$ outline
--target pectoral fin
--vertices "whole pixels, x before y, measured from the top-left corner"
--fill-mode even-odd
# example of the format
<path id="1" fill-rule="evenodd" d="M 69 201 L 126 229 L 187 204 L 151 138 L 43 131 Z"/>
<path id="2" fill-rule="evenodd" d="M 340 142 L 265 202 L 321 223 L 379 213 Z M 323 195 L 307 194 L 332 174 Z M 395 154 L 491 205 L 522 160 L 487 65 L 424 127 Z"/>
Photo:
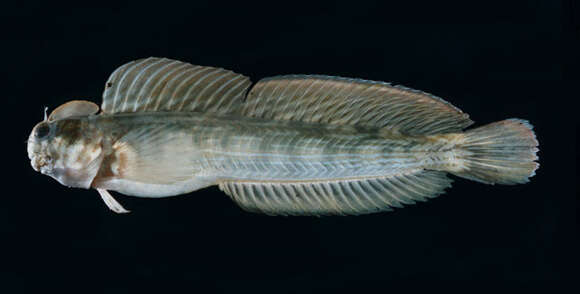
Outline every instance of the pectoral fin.
<path id="1" fill-rule="evenodd" d="M 99 106 L 94 103 L 89 101 L 77 100 L 73 100 L 61 105 L 52 111 L 52 112 L 48 118 L 49 121 L 53 121 L 57 120 L 75 116 L 86 116 L 90 115 L 95 114 L 99 111 Z"/>
<path id="2" fill-rule="evenodd" d="M 99 193 L 102 199 L 110 210 L 114 211 L 116 213 L 129 213 L 130 211 L 125 209 L 120 203 L 118 203 L 108 191 L 104 189 L 100 189 L 96 188 Z"/>

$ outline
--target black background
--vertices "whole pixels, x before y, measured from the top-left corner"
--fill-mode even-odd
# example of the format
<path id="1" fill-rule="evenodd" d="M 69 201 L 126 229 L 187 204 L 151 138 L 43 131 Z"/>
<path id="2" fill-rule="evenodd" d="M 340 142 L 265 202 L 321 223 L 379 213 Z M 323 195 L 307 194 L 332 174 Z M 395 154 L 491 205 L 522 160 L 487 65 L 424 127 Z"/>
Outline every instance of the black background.
<path id="1" fill-rule="evenodd" d="M 566 42 L 578 37 L 578 23 L 574 13 L 575 3 L 552 1 L 424 1 L 371 2 L 363 1 L 311 2 L 275 1 L 265 4 L 190 1 L 183 5 L 166 1 L 59 5 L 48 1 L 43 3 L 22 2 L 2 10 L 2 96 L 5 157 L 2 200 L 0 206 L 1 259 L 0 293 L 12 293 L 65 288 L 83 293 L 92 290 L 104 293 L 149 292 L 167 293 L 186 292 L 309 293 L 372 290 L 383 292 L 399 288 L 422 288 L 433 290 L 433 285 L 462 285 L 469 289 L 500 285 L 537 289 L 537 285 L 560 287 L 577 261 L 575 221 L 575 129 L 577 120 L 572 111 L 578 92 L 566 92 L 562 81 L 577 49 Z M 87 99 L 99 103 L 105 80 L 114 69 L 127 61 L 150 56 L 159 56 L 230 69 L 251 77 L 253 81 L 272 75 L 298 73 L 334 75 L 392 82 L 439 95 L 464 111 L 479 125 L 511 117 L 526 118 L 534 125 L 540 144 L 540 168 L 529 184 L 513 186 L 490 186 L 455 178 L 454 187 L 440 198 L 388 213 L 354 217 L 270 217 L 244 212 L 215 187 L 172 198 L 144 199 L 122 196 L 115 197 L 133 213 L 118 216 L 107 209 L 94 190 L 69 189 L 31 169 L 23 143 L 34 125 L 42 119 L 43 106 L 53 108 L 71 99 Z"/>

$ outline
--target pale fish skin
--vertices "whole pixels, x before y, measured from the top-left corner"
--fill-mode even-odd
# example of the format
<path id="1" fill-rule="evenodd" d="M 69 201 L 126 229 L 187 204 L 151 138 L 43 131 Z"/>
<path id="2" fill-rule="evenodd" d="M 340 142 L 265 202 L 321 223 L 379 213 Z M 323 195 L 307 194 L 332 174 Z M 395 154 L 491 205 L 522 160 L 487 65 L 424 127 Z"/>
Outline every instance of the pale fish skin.
<path id="1" fill-rule="evenodd" d="M 438 124 L 429 122 L 418 128 L 395 116 L 383 124 L 374 125 L 356 117 L 345 123 L 349 116 L 339 117 L 337 123 L 314 111 L 312 116 L 295 119 L 287 108 L 274 119 L 254 105 L 238 111 L 235 105 L 209 107 L 214 98 L 196 97 L 190 93 L 200 87 L 202 92 L 227 90 L 229 85 L 234 85 L 225 95 L 235 97 L 245 94 L 242 76 L 227 71 L 226 76 L 234 82 L 221 84 L 219 88 L 211 88 L 214 82 L 178 80 L 172 95 L 166 94 L 155 85 L 179 79 L 171 74 L 189 66 L 200 73 L 213 70 L 166 59 L 150 58 L 129 66 L 124 75 L 113 73 L 106 86 L 113 94 L 105 94 L 101 114 L 96 104 L 86 101 L 72 101 L 58 108 L 47 118 L 34 127 L 28 139 L 28 154 L 34 169 L 52 177 L 65 186 L 97 189 L 111 210 L 121 213 L 129 212 L 113 199 L 108 190 L 139 197 L 165 197 L 188 193 L 216 184 L 246 210 L 276 215 L 320 215 L 373 213 L 431 198 L 442 193 L 450 184 L 447 173 L 489 184 L 497 183 L 514 184 L 527 182 L 537 168 L 537 141 L 529 123 L 514 118 L 465 132 L 457 131 L 472 123 L 465 114 L 443 101 L 428 96 L 416 98 L 410 96 L 425 93 L 399 87 L 415 103 L 434 103 L 450 111 L 449 128 L 439 127 L 440 132 L 432 131 Z M 333 78 L 299 77 L 297 90 L 302 82 L 310 86 L 302 95 L 306 97 L 319 82 L 322 86 L 333 85 Z M 249 93 L 247 100 L 239 103 L 251 105 L 251 97 L 280 91 L 265 82 L 261 94 Z M 186 111 L 188 97 L 202 101 Z M 426 107 L 415 111 L 419 115 L 435 115 Z M 369 84 L 372 89 L 389 86 Z M 290 77 L 281 80 L 294 82 L 297 78 Z M 116 83 L 130 86 L 115 89 Z M 144 93 L 157 96 L 144 99 Z M 224 75 L 220 70 L 212 75 Z M 342 85 L 349 81 L 337 80 Z"/>

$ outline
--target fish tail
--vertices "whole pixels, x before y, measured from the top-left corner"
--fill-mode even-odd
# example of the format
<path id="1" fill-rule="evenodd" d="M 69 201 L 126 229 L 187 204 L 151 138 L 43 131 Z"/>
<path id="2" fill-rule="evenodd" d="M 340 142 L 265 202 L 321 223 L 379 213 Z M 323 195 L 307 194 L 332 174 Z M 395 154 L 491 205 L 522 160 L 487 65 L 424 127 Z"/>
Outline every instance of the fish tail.
<path id="1" fill-rule="evenodd" d="M 467 131 L 464 135 L 464 141 L 458 145 L 461 149 L 458 159 L 462 168 L 451 173 L 461 177 L 488 184 L 518 184 L 528 182 L 530 177 L 535 176 L 535 170 L 539 167 L 539 163 L 535 162 L 538 158 L 536 154 L 538 143 L 531 125 L 528 121 L 520 119 L 507 119 Z"/>

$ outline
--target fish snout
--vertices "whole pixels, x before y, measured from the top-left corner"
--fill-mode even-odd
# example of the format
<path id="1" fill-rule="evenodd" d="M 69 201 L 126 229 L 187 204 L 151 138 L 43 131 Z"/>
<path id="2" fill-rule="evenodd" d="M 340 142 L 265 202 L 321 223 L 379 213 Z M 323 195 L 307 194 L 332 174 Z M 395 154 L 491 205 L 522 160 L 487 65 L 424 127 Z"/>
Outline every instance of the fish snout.
<path id="1" fill-rule="evenodd" d="M 51 169 L 52 169 L 53 161 L 52 157 L 48 155 L 31 155 L 31 165 L 35 171 L 40 172 L 44 174 L 49 174 Z"/>

